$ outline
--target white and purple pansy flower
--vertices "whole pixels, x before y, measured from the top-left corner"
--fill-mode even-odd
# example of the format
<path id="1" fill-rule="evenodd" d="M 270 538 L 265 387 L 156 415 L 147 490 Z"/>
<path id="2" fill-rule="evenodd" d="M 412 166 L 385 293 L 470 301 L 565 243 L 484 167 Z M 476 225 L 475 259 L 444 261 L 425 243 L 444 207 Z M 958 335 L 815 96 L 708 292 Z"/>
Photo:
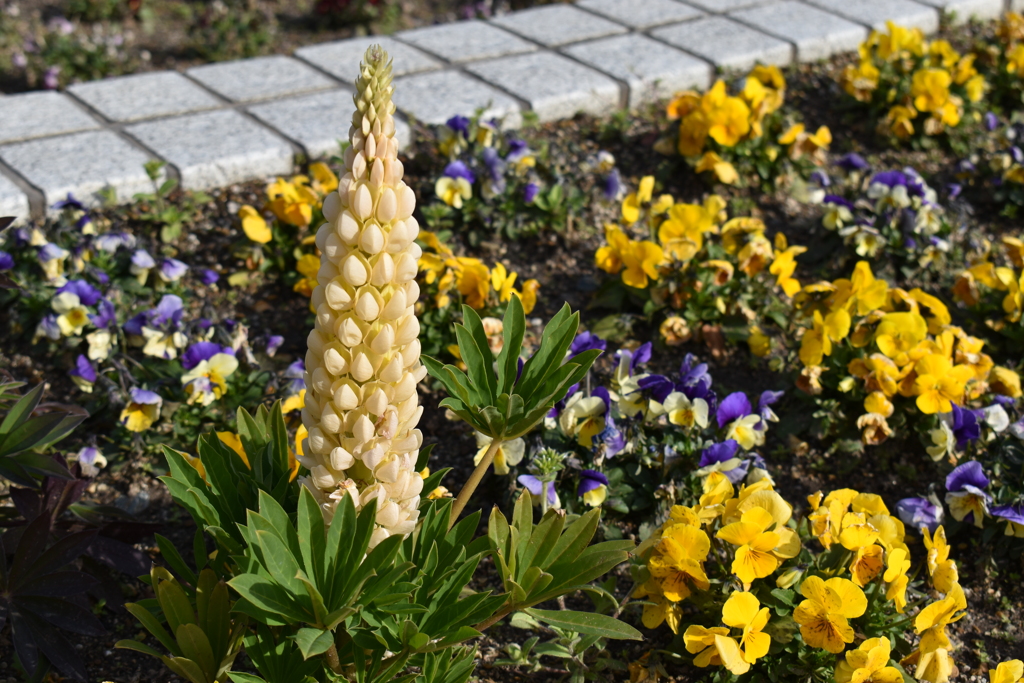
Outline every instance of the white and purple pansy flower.
<path id="1" fill-rule="evenodd" d="M 577 490 L 577 495 L 583 499 L 584 503 L 592 507 L 596 507 L 603 504 L 607 496 L 609 481 L 607 477 L 602 473 L 595 470 L 585 469 L 581 471 L 579 484 Z"/>
<path id="2" fill-rule="evenodd" d="M 546 490 L 547 494 L 547 506 L 556 509 L 560 507 L 554 481 L 545 482 L 536 476 L 528 474 L 518 476 L 518 482 L 531 493 L 535 504 L 541 504 L 542 492 Z"/>
<path id="3" fill-rule="evenodd" d="M 984 490 L 990 483 L 984 473 L 980 463 L 972 460 L 964 463 L 955 468 L 946 478 L 946 486 L 947 490 L 945 501 L 949 507 L 951 515 L 958 521 L 966 521 L 981 529 L 983 525 L 983 519 L 988 510 L 988 504 L 992 499 Z"/>
<path id="4" fill-rule="evenodd" d="M 944 515 L 942 506 L 924 497 L 912 497 L 897 501 L 896 508 L 899 518 L 907 525 L 915 529 L 926 527 L 933 533 L 942 522 Z"/>
<path id="5" fill-rule="evenodd" d="M 989 511 L 993 517 L 1006 522 L 1006 535 L 1010 535 L 1019 538 L 1024 538 L 1024 502 L 1013 505 L 1009 504 L 996 506 L 991 507 Z"/>

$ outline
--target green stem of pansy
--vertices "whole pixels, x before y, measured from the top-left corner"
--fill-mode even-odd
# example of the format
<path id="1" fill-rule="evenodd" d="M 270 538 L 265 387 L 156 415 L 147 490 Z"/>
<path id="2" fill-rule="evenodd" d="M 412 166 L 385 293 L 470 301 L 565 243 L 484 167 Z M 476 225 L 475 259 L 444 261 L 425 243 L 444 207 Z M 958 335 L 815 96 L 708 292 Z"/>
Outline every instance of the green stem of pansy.
<path id="1" fill-rule="evenodd" d="M 495 455 L 502 444 L 502 440 L 496 438 L 491 441 L 490 446 L 460 491 L 452 507 L 449 525 L 449 530 L 453 527 L 491 464 Z"/>

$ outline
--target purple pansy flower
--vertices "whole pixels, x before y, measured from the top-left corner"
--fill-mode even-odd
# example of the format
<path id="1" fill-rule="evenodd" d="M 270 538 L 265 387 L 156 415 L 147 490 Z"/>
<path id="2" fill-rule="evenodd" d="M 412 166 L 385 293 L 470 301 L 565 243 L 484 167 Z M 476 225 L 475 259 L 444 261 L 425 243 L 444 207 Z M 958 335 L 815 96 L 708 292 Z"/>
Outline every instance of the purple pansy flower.
<path id="1" fill-rule="evenodd" d="M 218 353 L 223 353 L 234 356 L 236 352 L 230 347 L 222 346 L 214 342 L 202 341 L 192 345 L 183 353 L 181 358 L 182 366 L 185 370 L 190 370 L 203 361 L 208 360 Z"/>
<path id="2" fill-rule="evenodd" d="M 519 483 L 529 490 L 532 496 L 539 499 L 545 486 L 537 476 L 525 474 L 518 477 Z M 553 481 L 546 484 L 548 504 L 553 506 L 557 501 L 557 496 L 555 488 L 555 484 Z"/>
<path id="3" fill-rule="evenodd" d="M 15 264 L 13 256 L 9 253 L 4 251 L 0 251 L 0 271 L 4 271 L 9 270 L 14 268 Z"/>
<path id="4" fill-rule="evenodd" d="M 841 158 L 836 164 L 847 171 L 862 170 L 870 169 L 870 166 L 866 160 L 860 155 L 856 153 L 848 153 Z"/>
<path id="5" fill-rule="evenodd" d="M 37 326 L 36 336 L 43 336 L 54 341 L 60 339 L 61 335 L 60 327 L 57 322 L 57 318 L 55 314 L 46 314 Z"/>
<path id="6" fill-rule="evenodd" d="M 993 506 L 989 511 L 992 516 L 1019 525 L 1024 525 L 1024 503 L 1017 503 L 1016 505 L 1006 504 L 1008 505 Z"/>
<path id="7" fill-rule="evenodd" d="M 475 176 L 466 164 L 461 161 L 451 161 L 445 168 L 443 174 L 444 176 L 456 179 L 461 178 L 465 179 L 471 184 L 475 182 Z"/>
<path id="8" fill-rule="evenodd" d="M 90 384 L 94 383 L 97 378 L 97 374 L 93 365 L 86 356 L 80 354 L 76 360 L 75 367 L 68 373 L 73 377 L 77 377 Z"/>
<path id="9" fill-rule="evenodd" d="M 283 378 L 289 380 L 287 394 L 296 394 L 306 388 L 304 379 L 305 369 L 303 360 L 296 360 L 288 366 L 283 374 Z"/>
<path id="10" fill-rule="evenodd" d="M 133 254 L 131 258 L 131 264 L 138 269 L 147 269 L 155 267 L 156 263 L 150 254 L 145 249 L 138 249 Z"/>
<path id="11" fill-rule="evenodd" d="M 533 203 L 540 190 L 539 186 L 535 183 L 530 182 L 526 184 L 523 190 L 523 199 L 524 203 L 529 204 Z"/>
<path id="12" fill-rule="evenodd" d="M 66 256 L 66 252 L 56 244 L 51 243 L 47 243 L 41 247 L 38 253 L 38 257 L 41 262 L 45 262 Z"/>
<path id="13" fill-rule="evenodd" d="M 578 391 L 581 383 L 577 383 L 569 387 L 564 397 L 558 401 L 557 400 L 547 415 L 547 417 L 557 418 L 565 408 L 568 398 L 574 395 Z M 517 374 L 517 382 L 519 378 Z"/>
<path id="14" fill-rule="evenodd" d="M 570 357 L 575 356 L 586 351 L 596 349 L 603 351 L 607 349 L 607 342 L 589 331 L 585 331 L 578 334 L 570 345 L 569 351 Z"/>
<path id="15" fill-rule="evenodd" d="M 992 112 L 987 112 L 984 116 L 984 124 L 987 131 L 991 132 L 999 127 L 999 120 L 996 114 Z"/>
<path id="16" fill-rule="evenodd" d="M 162 398 L 155 392 L 137 387 L 133 387 L 130 392 L 132 402 L 141 405 L 156 405 L 162 403 Z"/>
<path id="17" fill-rule="evenodd" d="M 83 280 L 76 279 L 68 281 L 65 285 L 56 290 L 55 294 L 59 294 L 67 292 L 75 294 L 83 305 L 88 306 L 94 306 L 100 299 L 102 295 L 99 291 Z"/>
<path id="18" fill-rule="evenodd" d="M 622 189 L 622 184 L 620 175 L 617 169 L 613 168 L 604 178 L 601 185 L 604 198 L 609 201 L 613 201 L 617 199 Z"/>
<path id="19" fill-rule="evenodd" d="M 271 335 L 268 339 L 266 345 L 266 354 L 271 357 L 275 355 L 277 351 L 284 342 L 284 337 L 280 335 Z"/>
<path id="20" fill-rule="evenodd" d="M 136 242 L 134 236 L 126 232 L 115 232 L 111 231 L 99 236 L 93 241 L 98 249 L 110 253 L 116 252 L 118 248 L 123 247 L 130 249 L 134 248 Z"/>
<path id="21" fill-rule="evenodd" d="M 738 442 L 732 439 L 713 444 L 703 451 L 698 466 L 703 469 L 720 463 L 724 463 L 735 458 L 739 447 Z M 728 478 L 731 483 L 736 484 L 743 480 L 747 473 L 751 463 L 749 459 L 743 459 L 737 466 L 729 470 L 719 470 Z"/>
<path id="22" fill-rule="evenodd" d="M 942 507 L 931 502 L 928 498 L 920 497 L 912 497 L 898 501 L 896 507 L 898 515 L 905 524 L 917 529 L 923 526 L 928 528 L 933 533 L 942 521 L 944 514 Z"/>
<path id="23" fill-rule="evenodd" d="M 215 271 L 211 269 L 202 269 L 200 272 L 200 280 L 205 285 L 212 285 L 218 282 L 220 275 Z"/>
<path id="24" fill-rule="evenodd" d="M 758 403 L 758 411 L 762 421 L 768 421 L 777 422 L 779 419 L 770 406 L 776 403 L 784 395 L 785 391 L 775 391 L 767 390 L 761 393 Z"/>
<path id="25" fill-rule="evenodd" d="M 853 203 L 838 195 L 832 194 L 826 194 L 823 199 L 823 203 L 840 205 L 852 210 L 855 208 Z"/>
<path id="26" fill-rule="evenodd" d="M 527 142 L 521 139 L 516 138 L 509 141 L 509 150 L 506 156 L 506 159 L 513 160 L 517 160 L 529 152 Z"/>
<path id="27" fill-rule="evenodd" d="M 468 136 L 469 132 L 470 118 L 463 116 L 454 116 L 446 121 L 446 125 L 452 130 L 465 136 Z"/>
<path id="28" fill-rule="evenodd" d="M 952 403 L 952 422 L 951 426 L 956 440 L 958 449 L 962 450 L 969 442 L 979 438 L 981 432 L 978 417 L 974 411 L 963 409 Z"/>
<path id="29" fill-rule="evenodd" d="M 116 323 L 116 313 L 114 305 L 108 300 L 104 298 L 98 302 L 97 313 L 89 316 L 91 321 L 94 326 L 100 329 L 106 328 Z"/>
<path id="30" fill-rule="evenodd" d="M 161 278 L 169 282 L 173 282 L 179 280 L 188 271 L 189 267 L 184 263 L 176 259 L 170 258 L 166 258 L 161 262 L 159 271 Z"/>
<path id="31" fill-rule="evenodd" d="M 580 472 L 580 480 L 577 491 L 577 495 L 581 497 L 586 493 L 594 490 L 602 486 L 609 486 L 609 479 L 602 473 L 595 470 L 585 469 Z"/>
<path id="32" fill-rule="evenodd" d="M 819 169 L 811 172 L 809 179 L 813 182 L 817 183 L 820 187 L 825 188 L 831 186 L 831 181 L 828 175 L 823 170 Z"/>
<path id="33" fill-rule="evenodd" d="M 746 395 L 742 392 L 734 392 L 725 398 L 718 407 L 716 416 L 719 428 L 723 428 L 728 424 L 736 420 L 748 416 L 753 412 L 749 401 Z"/>
<path id="34" fill-rule="evenodd" d="M 69 192 L 64 200 L 60 200 L 53 204 L 52 208 L 59 210 L 68 209 L 68 208 L 83 211 L 87 208 Z"/>
<path id="35" fill-rule="evenodd" d="M 962 464 L 955 468 L 946 478 L 946 487 L 948 491 L 957 492 L 965 490 L 969 487 L 973 487 L 978 490 L 986 488 L 990 483 L 983 471 L 982 466 L 979 462 L 973 460 Z"/>

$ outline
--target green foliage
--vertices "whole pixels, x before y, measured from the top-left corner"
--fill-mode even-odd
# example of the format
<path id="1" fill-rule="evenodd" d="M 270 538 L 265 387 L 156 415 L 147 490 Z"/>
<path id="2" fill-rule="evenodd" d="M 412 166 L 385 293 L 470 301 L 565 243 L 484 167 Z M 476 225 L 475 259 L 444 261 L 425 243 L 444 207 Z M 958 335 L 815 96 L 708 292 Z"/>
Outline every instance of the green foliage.
<path id="1" fill-rule="evenodd" d="M 63 439 L 75 429 L 89 414 L 77 407 L 64 405 L 40 406 L 44 385 L 40 384 L 13 403 L 0 424 L 0 475 L 22 486 L 36 486 L 40 477 L 47 475 L 70 478 L 70 474 L 51 458 L 37 452 Z M 0 383 L 0 400 L 9 403 L 16 395 L 13 391 L 24 384 L 18 383 Z M 33 415 L 38 410 L 40 414 Z"/>
<path id="2" fill-rule="evenodd" d="M 172 177 L 167 177 L 161 182 L 160 178 L 167 162 L 159 161 L 149 161 L 144 165 L 147 174 L 153 184 L 154 189 L 153 193 L 139 193 L 134 196 L 135 201 L 139 203 L 139 218 L 159 228 L 160 240 L 165 243 L 172 243 L 181 236 L 183 225 L 197 217 L 198 205 L 208 202 L 210 197 L 204 193 L 183 193 L 179 202 L 169 202 L 170 194 L 178 187 L 178 180 Z"/>
<path id="3" fill-rule="evenodd" d="M 548 510 L 538 524 L 534 525 L 531 494 L 525 490 L 516 503 L 511 525 L 497 508 L 493 509 L 488 525 L 488 540 L 498 572 L 509 598 L 503 612 L 522 610 L 535 619 L 553 626 L 599 637 L 641 640 L 642 636 L 636 629 L 609 616 L 593 613 L 531 609 L 534 605 L 589 587 L 589 583 L 627 560 L 635 545 L 629 540 L 611 541 L 590 545 L 599 524 L 600 510 L 592 510 L 565 526 L 566 516 L 562 511 Z"/>
<path id="4" fill-rule="evenodd" d="M 497 370 L 492 369 L 491 354 L 481 320 L 472 308 L 463 306 L 463 324 L 455 326 L 460 352 L 468 371 L 464 373 L 453 365 L 442 365 L 435 359 L 425 356 L 421 359 L 431 375 L 443 383 L 450 396 L 439 404 L 450 409 L 480 432 L 498 440 L 514 439 L 530 431 L 565 394 L 568 388 L 582 379 L 600 352 L 596 350 L 586 351 L 565 361 L 565 356 L 578 328 L 580 314 L 571 312 L 567 303 L 545 326 L 538 349 L 519 370 L 519 359 L 525 328 L 525 316 L 517 296 L 510 300 L 504 319 L 503 346 L 495 364 Z"/>
<path id="5" fill-rule="evenodd" d="M 204 60 L 217 61 L 242 57 L 252 57 L 264 53 L 269 47 L 276 29 L 276 21 L 272 13 L 256 6 L 247 0 L 227 0 L 217 3 L 209 3 L 195 16 L 190 29 L 190 47 Z"/>
<path id="6" fill-rule="evenodd" d="M 164 451 L 171 473 L 161 478 L 177 503 L 189 511 L 198 526 L 206 529 L 226 551 L 237 554 L 246 538 L 238 525 L 246 524 L 248 512 L 255 508 L 263 495 L 267 494 L 280 505 L 294 510 L 298 496 L 297 486 L 293 484 L 287 433 L 279 401 L 270 410 L 261 405 L 253 416 L 240 407 L 237 416 L 238 434 L 246 454 L 246 460 L 226 445 L 215 435 L 205 435 L 199 438 L 198 457 L 205 471 L 205 477 L 180 453 L 165 446 Z M 226 554 L 217 556 L 220 563 L 227 562 Z"/>
<path id="7" fill-rule="evenodd" d="M 119 648 L 128 649 L 159 658 L 173 672 L 193 683 L 222 683 L 227 680 L 227 674 L 240 650 L 247 623 L 244 617 L 233 617 L 233 604 L 226 584 L 209 568 L 202 568 L 193 587 L 183 585 L 164 568 L 153 566 L 149 579 L 157 599 L 138 603 L 129 603 L 125 607 L 171 654 L 166 656 L 149 646 L 134 640 L 121 640 L 115 646 Z"/>

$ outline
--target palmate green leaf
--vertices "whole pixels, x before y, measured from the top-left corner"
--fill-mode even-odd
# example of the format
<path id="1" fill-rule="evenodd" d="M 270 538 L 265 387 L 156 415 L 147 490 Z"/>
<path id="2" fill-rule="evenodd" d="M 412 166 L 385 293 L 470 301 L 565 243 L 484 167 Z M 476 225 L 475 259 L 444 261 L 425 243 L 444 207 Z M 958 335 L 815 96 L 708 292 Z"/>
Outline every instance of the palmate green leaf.
<path id="1" fill-rule="evenodd" d="M 175 673 L 180 676 L 194 683 L 213 683 L 213 681 L 207 678 L 202 669 L 197 663 L 189 659 L 182 657 L 161 657 L 165 665 Z"/>
<path id="2" fill-rule="evenodd" d="M 521 352 L 523 339 L 525 334 L 525 316 L 521 302 L 518 295 L 513 295 L 508 303 L 503 320 L 503 345 L 497 359 L 497 372 L 496 393 L 501 394 L 511 394 L 518 372 L 518 362 Z"/>
<path id="3" fill-rule="evenodd" d="M 0 425 L 0 437 L 4 437 L 10 433 L 15 427 L 28 418 L 38 405 L 41 399 L 44 388 L 44 384 L 41 383 L 22 396 L 9 411 Z"/>
<path id="4" fill-rule="evenodd" d="M 175 640 L 166 630 L 160 620 L 142 605 L 135 603 L 125 603 L 125 609 L 130 613 L 169 651 L 174 655 L 180 656 L 181 652 Z M 122 647 L 119 642 L 116 647 Z M 153 655 L 159 657 L 159 653 Z"/>
<path id="5" fill-rule="evenodd" d="M 534 390 L 552 370 L 561 364 L 578 328 L 578 313 L 571 313 L 566 303 L 544 328 L 539 346 L 531 358 L 526 361 L 519 382 L 516 383 L 515 392 L 525 397 Z"/>
<path id="6" fill-rule="evenodd" d="M 157 599 L 171 632 L 177 634 L 178 628 L 184 624 L 196 624 L 196 620 L 191 603 L 181 586 L 165 569 L 154 567 L 151 574 Z"/>
<path id="7" fill-rule="evenodd" d="M 303 628 L 298 630 L 292 638 L 306 660 L 325 652 L 335 643 L 334 634 L 329 630 L 324 630 L 313 628 Z"/>
<path id="8" fill-rule="evenodd" d="M 197 624 L 183 624 L 176 630 L 176 639 L 181 649 L 183 656 L 196 663 L 205 676 L 206 680 L 212 682 L 216 677 L 219 662 L 215 661 L 212 649 L 206 635 Z"/>
<path id="9" fill-rule="evenodd" d="M 493 371 L 494 356 L 490 349 L 486 333 L 483 327 L 482 321 L 474 309 L 464 304 L 463 309 L 463 324 L 470 334 L 475 345 L 484 361 L 484 371 L 480 377 L 483 383 L 481 390 L 485 391 L 485 399 L 492 404 L 496 399 L 498 394 L 497 387 L 497 379 Z"/>
<path id="10" fill-rule="evenodd" d="M 57 440 L 68 433 L 83 420 L 85 416 L 74 416 L 77 421 L 71 420 L 72 424 L 70 429 L 66 428 L 65 420 L 69 420 L 68 414 L 55 412 L 42 414 L 28 419 L 15 426 L 10 432 L 3 437 L 3 441 L 0 445 L 0 456 L 6 456 L 35 448 Z"/>
<path id="11" fill-rule="evenodd" d="M 229 583 L 240 595 L 260 610 L 283 617 L 287 621 L 312 623 L 315 619 L 314 615 L 303 605 L 298 596 L 294 596 L 280 586 L 253 574 L 242 574 L 232 578 Z M 308 598 L 303 591 L 302 598 Z M 262 615 L 252 614 L 257 618 Z"/>
<path id="12" fill-rule="evenodd" d="M 564 610 L 557 611 L 534 609 L 526 609 L 526 613 L 543 622 L 556 627 L 575 631 L 580 633 L 612 639 L 627 640 L 643 640 L 643 636 L 638 630 L 627 624 L 612 617 L 595 613 Z"/>

